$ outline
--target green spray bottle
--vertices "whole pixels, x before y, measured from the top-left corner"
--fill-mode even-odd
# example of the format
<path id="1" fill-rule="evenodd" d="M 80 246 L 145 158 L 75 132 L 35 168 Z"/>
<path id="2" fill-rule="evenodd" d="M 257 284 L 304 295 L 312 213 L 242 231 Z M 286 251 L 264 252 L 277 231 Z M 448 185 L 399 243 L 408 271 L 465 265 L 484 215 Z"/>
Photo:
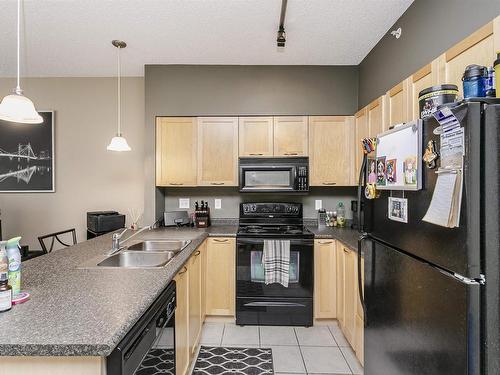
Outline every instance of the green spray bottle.
<path id="1" fill-rule="evenodd" d="M 13 297 L 20 293 L 21 287 L 21 256 L 19 244 L 21 237 L 16 237 L 7 241 L 6 247 L 6 251 L 8 259 L 9 264 L 8 269 L 8 276 L 9 284 L 12 288 L 12 293 Z"/>

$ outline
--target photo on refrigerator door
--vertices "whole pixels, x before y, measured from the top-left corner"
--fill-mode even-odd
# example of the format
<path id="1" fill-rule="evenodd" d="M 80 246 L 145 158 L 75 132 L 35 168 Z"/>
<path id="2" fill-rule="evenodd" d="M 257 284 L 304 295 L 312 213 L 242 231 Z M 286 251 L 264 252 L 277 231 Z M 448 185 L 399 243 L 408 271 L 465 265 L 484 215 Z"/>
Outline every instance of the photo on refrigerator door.
<path id="1" fill-rule="evenodd" d="M 376 184 L 377 180 L 377 171 L 376 173 L 377 168 L 376 164 L 376 159 L 374 158 L 368 157 L 367 160 L 367 180 L 368 184 Z"/>
<path id="2" fill-rule="evenodd" d="M 396 172 L 396 168 L 397 160 L 395 159 L 389 159 L 391 160 L 387 160 L 386 167 L 386 179 L 388 184 L 395 184 L 397 181 Z"/>
<path id="3" fill-rule="evenodd" d="M 407 199 L 403 198 L 399 198 L 389 197 L 388 200 L 388 218 L 391 220 L 407 223 L 408 221 L 408 208 Z"/>
<path id="4" fill-rule="evenodd" d="M 377 181 L 376 179 L 377 186 L 385 186 L 386 184 L 386 157 L 384 156 L 382 157 L 377 157 L 376 161 L 377 165 Z"/>

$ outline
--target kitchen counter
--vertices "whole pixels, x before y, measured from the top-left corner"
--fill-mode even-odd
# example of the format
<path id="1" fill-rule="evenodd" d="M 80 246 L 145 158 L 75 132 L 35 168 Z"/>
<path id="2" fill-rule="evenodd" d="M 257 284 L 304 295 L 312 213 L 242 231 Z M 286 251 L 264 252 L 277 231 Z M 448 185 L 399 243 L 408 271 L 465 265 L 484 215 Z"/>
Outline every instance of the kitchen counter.
<path id="1" fill-rule="evenodd" d="M 315 235 L 315 239 L 334 239 L 339 241 L 343 243 L 351 249 L 357 252 L 358 250 L 358 242 L 359 234 L 357 229 L 352 229 L 349 227 L 340 228 L 334 227 L 325 227 L 320 229 L 315 225 L 308 225 L 307 228 Z"/>
<path id="2" fill-rule="evenodd" d="M 191 243 L 164 267 L 155 269 L 99 268 L 78 268 L 83 264 L 103 256 L 111 248 L 111 233 L 28 261 L 23 263 L 22 282 L 23 289 L 31 292 L 31 299 L 25 303 L 15 306 L 8 312 L 0 314 L 0 356 L 107 356 L 170 282 L 186 261 L 207 236 L 235 236 L 238 226 L 222 225 L 205 229 L 187 228 L 163 228 L 141 233 L 128 244 L 147 239 L 191 239 Z"/>

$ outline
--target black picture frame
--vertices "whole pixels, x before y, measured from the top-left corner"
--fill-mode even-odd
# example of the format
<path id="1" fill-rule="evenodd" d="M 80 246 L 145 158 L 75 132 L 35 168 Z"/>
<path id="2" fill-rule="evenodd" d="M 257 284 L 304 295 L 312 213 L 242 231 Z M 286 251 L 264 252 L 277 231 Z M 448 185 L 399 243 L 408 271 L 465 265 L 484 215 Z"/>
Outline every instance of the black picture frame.
<path id="1" fill-rule="evenodd" d="M 55 111 L 37 111 L 43 117 L 43 124 L 22 124 L 4 121 L 0 120 L 0 193 L 55 193 Z"/>

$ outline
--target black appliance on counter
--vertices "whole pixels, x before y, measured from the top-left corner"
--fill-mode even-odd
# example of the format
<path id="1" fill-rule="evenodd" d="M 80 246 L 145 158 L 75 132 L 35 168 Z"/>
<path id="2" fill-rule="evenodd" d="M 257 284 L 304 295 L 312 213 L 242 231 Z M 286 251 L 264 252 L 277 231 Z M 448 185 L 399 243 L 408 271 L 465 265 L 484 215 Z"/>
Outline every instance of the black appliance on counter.
<path id="1" fill-rule="evenodd" d="M 87 212 L 87 239 L 93 238 L 116 230 L 125 227 L 125 215 L 120 214 L 116 211 L 96 211 L 94 212 Z"/>
<path id="2" fill-rule="evenodd" d="M 314 244 L 314 235 L 303 226 L 302 203 L 241 203 L 239 225 L 236 242 L 237 246 L 236 263 L 236 325 L 282 325 L 313 326 Z M 290 240 L 290 274 L 289 286 L 285 287 L 278 283 L 266 285 L 264 281 L 264 272 L 262 261 L 264 239 Z"/>
<path id="3" fill-rule="evenodd" d="M 499 188 L 500 100 L 481 100 L 480 102 L 463 102 L 450 108 L 465 131 L 464 179 L 459 228 L 446 228 L 422 221 L 432 197 L 437 178 L 436 169 L 422 168 L 422 191 L 405 191 L 404 195 L 408 200 L 408 224 L 388 220 L 388 203 L 389 191 L 382 191 L 379 199 L 365 202 L 365 229 L 368 233 L 361 237 L 359 246 L 364 248 L 365 260 L 364 282 L 365 328 L 364 355 L 365 373 L 371 375 L 440 375 L 444 374 L 463 375 L 496 375 L 500 374 L 499 299 L 500 252 L 499 247 Z M 439 150 L 440 138 L 432 132 L 440 124 L 431 116 L 423 121 L 423 145 L 434 139 Z M 361 186 L 365 173 L 360 173 Z"/>
<path id="4" fill-rule="evenodd" d="M 307 193 L 309 190 L 309 165 L 308 157 L 273 157 L 269 158 L 257 157 L 252 158 L 239 158 L 239 186 L 240 192 L 249 192 L 254 193 L 259 192 L 270 193 L 274 192 L 289 193 Z"/>
<path id="5" fill-rule="evenodd" d="M 173 280 L 153 304 L 119 343 L 113 351 L 106 359 L 107 375 L 132 375 L 136 373 L 151 373 L 151 368 L 161 369 L 161 373 L 170 374 L 175 374 L 175 320 L 176 298 L 176 284 Z"/>

